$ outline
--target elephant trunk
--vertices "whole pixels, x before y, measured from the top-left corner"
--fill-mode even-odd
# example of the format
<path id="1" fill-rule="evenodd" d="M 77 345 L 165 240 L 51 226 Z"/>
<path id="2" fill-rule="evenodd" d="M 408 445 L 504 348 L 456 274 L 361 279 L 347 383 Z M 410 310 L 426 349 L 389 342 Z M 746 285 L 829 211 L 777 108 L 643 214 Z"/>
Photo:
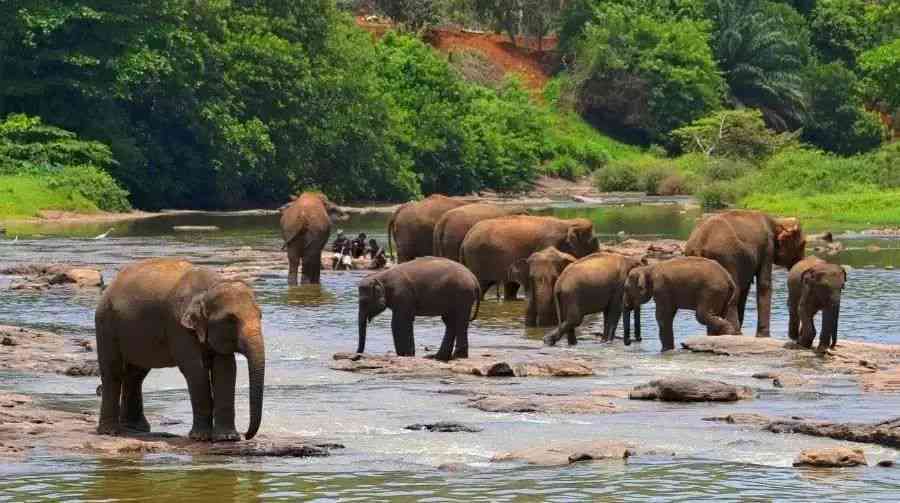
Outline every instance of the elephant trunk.
<path id="1" fill-rule="evenodd" d="M 634 330 L 635 340 L 641 341 L 641 308 L 639 303 L 633 307 L 632 311 L 634 318 Z"/>
<path id="2" fill-rule="evenodd" d="M 836 345 L 838 334 L 838 323 L 840 308 L 840 298 L 833 304 L 832 311 L 833 309 L 832 317 L 831 338 L 830 347 L 834 348 Z"/>
<path id="3" fill-rule="evenodd" d="M 365 347 L 366 337 L 366 333 L 368 321 L 366 314 L 363 309 L 359 309 L 358 324 L 359 335 L 357 353 L 364 353 Z"/>
<path id="4" fill-rule="evenodd" d="M 631 324 L 630 322 L 631 310 L 625 309 L 623 318 L 624 340 L 624 345 L 629 346 L 631 343 Z"/>
<path id="5" fill-rule="evenodd" d="M 553 285 L 549 279 L 545 280 L 537 281 L 533 283 L 534 292 L 530 294 L 537 304 L 537 326 L 549 326 L 557 324 L 556 316 L 556 312 L 553 300 Z"/>
<path id="6" fill-rule="evenodd" d="M 250 419 L 248 429 L 245 435 L 246 440 L 252 439 L 256 435 L 261 423 L 265 374 L 265 353 L 264 344 L 261 332 L 257 332 L 255 336 L 245 338 L 243 355 L 247 358 L 248 366 L 249 395 L 250 409 Z"/>

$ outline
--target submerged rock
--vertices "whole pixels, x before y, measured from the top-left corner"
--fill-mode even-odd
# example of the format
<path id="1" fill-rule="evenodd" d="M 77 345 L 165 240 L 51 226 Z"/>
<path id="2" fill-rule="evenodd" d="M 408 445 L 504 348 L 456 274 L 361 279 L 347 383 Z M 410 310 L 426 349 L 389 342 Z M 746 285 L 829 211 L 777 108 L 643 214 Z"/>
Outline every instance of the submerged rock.
<path id="1" fill-rule="evenodd" d="M 737 386 L 718 381 L 687 378 L 667 378 L 658 380 L 636 387 L 629 395 L 629 399 L 640 400 L 656 400 L 678 402 L 734 401 L 752 398 L 754 394 L 751 388 L 744 386 Z"/>
<path id="2" fill-rule="evenodd" d="M 645 258 L 649 260 L 666 260 L 683 255 L 685 241 L 670 239 L 662 239 L 650 241 L 646 241 L 634 239 L 627 239 L 619 243 L 607 243 L 600 246 L 598 251 L 604 252 L 615 253 L 631 257 L 641 258 Z"/>
<path id="3" fill-rule="evenodd" d="M 416 431 L 443 432 L 447 433 L 458 432 L 476 433 L 484 430 L 480 428 L 452 421 L 440 421 L 435 423 L 427 423 L 408 425 L 404 429 Z"/>
<path id="4" fill-rule="evenodd" d="M 863 450 L 856 448 L 836 447 L 838 448 L 812 449 L 803 450 L 793 462 L 793 466 L 798 467 L 844 467 L 865 466 L 868 464 Z"/>
<path id="5" fill-rule="evenodd" d="M 563 395 L 565 396 L 535 394 L 526 396 L 507 396 L 499 395 L 484 396 L 472 399 L 467 402 L 467 406 L 487 412 L 502 413 L 558 413 L 567 414 L 612 413 L 622 410 L 615 404 L 593 395 L 581 396 Z"/>
<path id="6" fill-rule="evenodd" d="M 51 286 L 64 285 L 71 285 L 81 288 L 92 288 L 104 286 L 102 274 L 98 269 L 62 264 L 24 264 L 0 269 L 0 274 L 22 277 L 26 281 L 10 285 L 10 289 L 45 289 Z"/>
<path id="7" fill-rule="evenodd" d="M 49 332 L 20 327 L 0 325 L 0 340 L 4 348 L 0 351 L 0 371 L 32 372 L 39 373 L 55 373 L 79 376 L 88 376 L 97 375 L 96 362 L 88 359 L 91 355 L 77 340 Z"/>
<path id="8" fill-rule="evenodd" d="M 489 354 L 477 355 L 464 359 L 452 360 L 447 363 L 428 358 L 416 357 L 400 357 L 392 355 L 377 355 L 350 353 L 337 353 L 333 355 L 334 364 L 330 367 L 335 370 L 376 374 L 407 374 L 423 376 L 441 376 L 451 374 L 460 374 L 487 377 L 526 377 L 530 376 L 553 377 L 570 377 L 591 376 L 595 371 L 587 361 L 575 358 L 561 358 L 536 352 L 529 353 Z"/>
<path id="9" fill-rule="evenodd" d="M 837 423 L 801 420 L 784 420 L 774 421 L 765 426 L 765 430 L 775 433 L 799 433 L 808 435 L 856 442 L 877 444 L 900 449 L 900 418 L 895 418 L 890 420 L 874 424 L 858 423 Z"/>
<path id="10" fill-rule="evenodd" d="M 734 356 L 776 354 L 782 354 L 786 352 L 785 342 L 771 338 L 760 338 L 737 335 L 723 335 L 719 336 L 702 336 L 689 338 L 682 343 L 682 347 L 692 352 L 711 353 L 719 355 Z"/>
<path id="11" fill-rule="evenodd" d="M 769 418 L 760 414 L 750 413 L 735 413 L 723 416 L 714 416 L 701 418 L 705 421 L 722 422 L 729 424 L 764 426 L 770 423 Z"/>
<path id="12" fill-rule="evenodd" d="M 91 377 L 100 375 L 98 363 L 96 360 L 91 360 L 80 364 L 72 366 L 67 369 L 63 372 L 66 375 L 74 377 Z"/>
<path id="13" fill-rule="evenodd" d="M 634 454 L 633 446 L 625 443 L 603 440 L 594 440 L 568 444 L 533 447 L 504 453 L 491 458 L 492 462 L 518 461 L 533 465 L 550 466 L 563 466 L 582 461 L 625 460 Z"/>

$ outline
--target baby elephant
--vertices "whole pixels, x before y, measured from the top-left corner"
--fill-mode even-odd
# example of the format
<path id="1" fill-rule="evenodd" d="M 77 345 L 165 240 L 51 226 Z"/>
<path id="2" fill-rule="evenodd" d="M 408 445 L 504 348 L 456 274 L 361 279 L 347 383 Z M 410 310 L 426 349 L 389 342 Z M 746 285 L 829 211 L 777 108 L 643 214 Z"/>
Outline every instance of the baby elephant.
<path id="1" fill-rule="evenodd" d="M 569 254 L 561 252 L 555 247 L 549 247 L 534 253 L 527 258 L 518 260 L 510 267 L 508 275 L 510 280 L 524 286 L 527 300 L 526 317 L 525 323 L 527 327 L 544 326 L 553 326 L 559 322 L 554 301 L 554 288 L 561 275 L 568 266 L 576 261 L 575 257 Z"/>
<path id="2" fill-rule="evenodd" d="M 788 279 L 789 338 L 810 349 L 816 334 L 813 318 L 817 312 L 822 311 L 823 315 L 818 351 L 823 352 L 836 346 L 841 294 L 846 282 L 846 273 L 842 266 L 829 263 L 816 257 L 812 256 L 797 263 L 791 268 Z"/>
<path id="3" fill-rule="evenodd" d="M 392 309 L 392 329 L 396 353 L 400 356 L 415 356 L 413 328 L 415 316 L 441 316 L 446 328 L 445 335 L 435 358 L 442 361 L 468 357 L 468 325 L 477 315 L 481 294 L 478 281 L 466 267 L 449 259 L 433 257 L 424 257 L 403 263 L 381 272 L 367 276 L 359 284 L 359 342 L 357 352 L 364 353 L 367 323 L 387 308 Z M 473 303 L 476 308 L 472 316 Z"/>
<path id="4" fill-rule="evenodd" d="M 544 337 L 544 342 L 548 345 L 554 345 L 565 334 L 569 344 L 576 344 L 575 328 L 581 324 L 584 316 L 601 311 L 604 315 L 603 341 L 612 341 L 620 318 L 624 312 L 625 343 L 630 344 L 629 312 L 623 309 L 625 281 L 631 270 L 643 264 L 640 260 L 613 253 L 594 253 L 577 261 L 563 271 L 555 287 L 554 296 L 556 307 L 559 313 L 559 327 Z M 640 341 L 639 306 L 635 306 L 636 339 Z"/>
<path id="5" fill-rule="evenodd" d="M 728 272 L 716 261 L 699 257 L 681 257 L 646 266 L 631 269 L 626 282 L 625 309 L 634 309 L 653 298 L 656 305 L 656 315 L 663 352 L 674 349 L 673 320 L 678 309 L 695 310 L 697 321 L 706 326 L 709 335 L 738 334 L 737 289 Z"/>

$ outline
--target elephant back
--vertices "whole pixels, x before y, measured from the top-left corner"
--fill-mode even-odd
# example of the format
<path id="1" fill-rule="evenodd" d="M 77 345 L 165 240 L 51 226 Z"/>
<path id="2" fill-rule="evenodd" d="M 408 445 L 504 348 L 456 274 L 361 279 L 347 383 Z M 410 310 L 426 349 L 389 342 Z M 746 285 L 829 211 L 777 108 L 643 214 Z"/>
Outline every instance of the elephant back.
<path id="1" fill-rule="evenodd" d="M 390 232 L 396 244 L 400 261 L 407 261 L 418 257 L 434 255 L 434 229 L 439 219 L 448 211 L 470 203 L 465 201 L 436 194 L 417 202 L 404 204 L 395 212 L 390 222 Z"/>
<path id="2" fill-rule="evenodd" d="M 452 209 L 443 214 L 435 225 L 433 247 L 435 256 L 444 257 L 456 261 L 460 261 L 460 248 L 466 235 L 474 225 L 481 221 L 509 215 L 513 211 L 494 204 L 486 203 L 474 203 Z"/>

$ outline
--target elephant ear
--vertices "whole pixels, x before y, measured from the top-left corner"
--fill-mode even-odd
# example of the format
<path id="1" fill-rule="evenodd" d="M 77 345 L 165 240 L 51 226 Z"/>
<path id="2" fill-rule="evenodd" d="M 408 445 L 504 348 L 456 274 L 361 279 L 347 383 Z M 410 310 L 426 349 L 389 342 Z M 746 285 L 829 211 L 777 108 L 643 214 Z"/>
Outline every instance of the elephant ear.
<path id="1" fill-rule="evenodd" d="M 529 271 L 529 266 L 526 258 L 520 258 L 513 263 L 509 268 L 507 272 L 507 280 L 518 282 L 528 277 Z"/>
<path id="2" fill-rule="evenodd" d="M 809 268 L 801 274 L 801 283 L 805 285 L 813 285 L 821 278 L 821 274 L 817 270 L 813 268 Z"/>
<path id="3" fill-rule="evenodd" d="M 653 288 L 652 279 L 651 275 L 649 270 L 645 269 L 639 271 L 638 276 L 638 286 L 642 293 L 645 294 L 651 293 Z"/>
<path id="4" fill-rule="evenodd" d="M 561 259 L 558 265 L 558 273 L 561 274 L 565 269 L 576 261 L 575 257 L 571 255 L 565 253 L 561 253 Z"/>
<path id="5" fill-rule="evenodd" d="M 202 294 L 195 296 L 183 314 L 180 321 L 181 325 L 189 330 L 193 331 L 200 343 L 205 343 L 207 338 L 207 316 Z"/>

